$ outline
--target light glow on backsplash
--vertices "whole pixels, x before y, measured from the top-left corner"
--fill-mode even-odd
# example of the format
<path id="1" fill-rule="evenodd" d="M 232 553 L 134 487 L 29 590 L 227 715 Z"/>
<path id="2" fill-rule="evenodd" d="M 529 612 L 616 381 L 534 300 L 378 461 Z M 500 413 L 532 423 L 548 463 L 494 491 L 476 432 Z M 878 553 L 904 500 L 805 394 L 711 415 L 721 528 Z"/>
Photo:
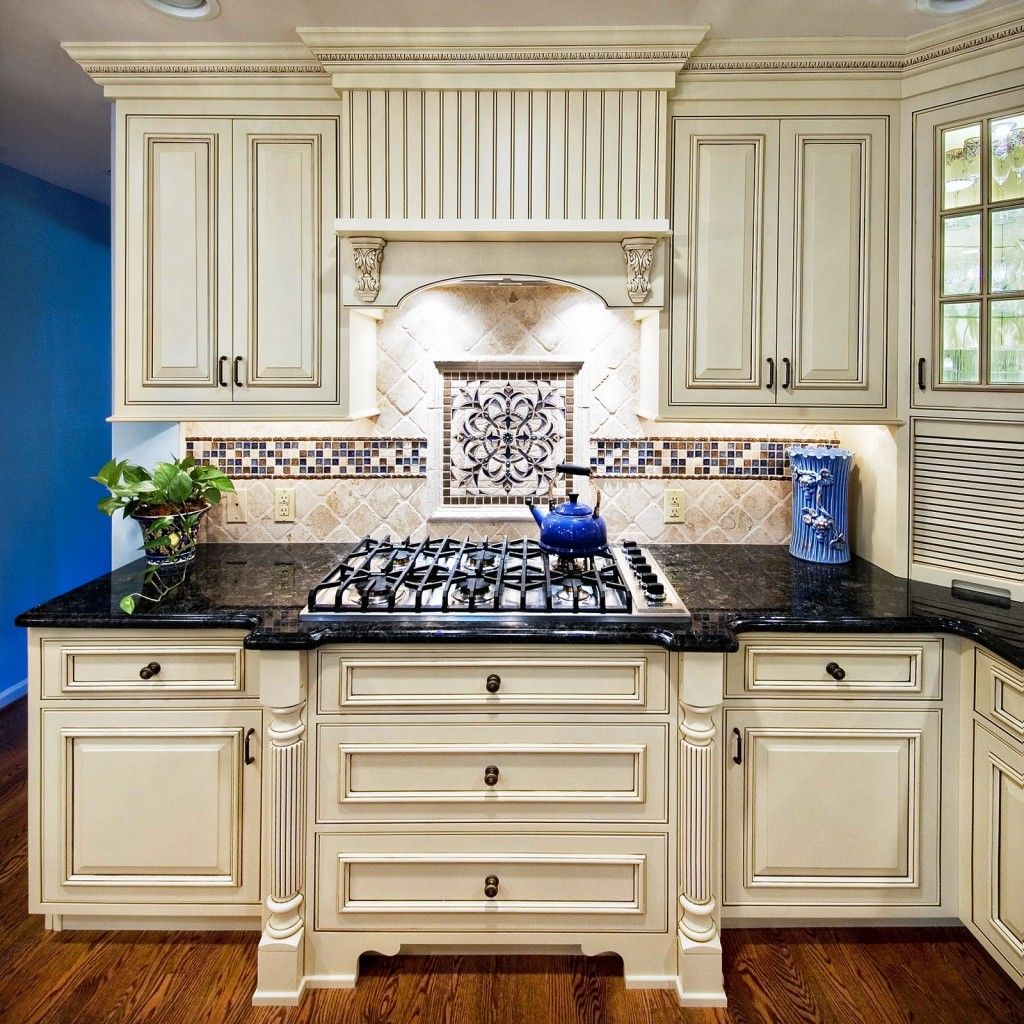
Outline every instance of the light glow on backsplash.
<path id="1" fill-rule="evenodd" d="M 580 462 L 611 451 L 628 439 L 656 438 L 665 442 L 654 447 L 664 461 L 686 441 L 689 456 L 708 454 L 713 473 L 638 474 L 628 480 L 620 473 L 598 480 L 611 536 L 663 542 L 787 543 L 790 526 L 790 480 L 778 477 L 778 445 L 758 447 L 758 441 L 836 441 L 836 428 L 824 426 L 653 423 L 635 414 L 639 382 L 639 329 L 632 309 L 609 309 L 592 294 L 554 284 L 501 285 L 458 284 L 435 287 L 409 297 L 399 308 L 386 311 L 378 329 L 380 416 L 351 422 L 187 423 L 188 439 L 331 439 L 335 451 L 342 440 L 427 439 L 424 476 L 369 479 L 348 473 L 283 473 L 296 489 L 297 520 L 293 525 L 273 523 L 273 479 L 245 480 L 249 522 L 229 525 L 219 509 L 208 518 L 207 541 L 354 541 L 367 534 L 485 536 L 532 537 L 537 529 L 519 501 L 512 507 L 474 509 L 472 520 L 443 518 L 442 375 L 436 363 L 457 362 L 536 367 L 547 363 L 581 363 L 576 380 L 574 458 Z M 662 500 L 666 486 L 684 491 L 687 523 L 665 525 Z M 701 439 L 738 439 L 738 445 L 702 446 Z"/>

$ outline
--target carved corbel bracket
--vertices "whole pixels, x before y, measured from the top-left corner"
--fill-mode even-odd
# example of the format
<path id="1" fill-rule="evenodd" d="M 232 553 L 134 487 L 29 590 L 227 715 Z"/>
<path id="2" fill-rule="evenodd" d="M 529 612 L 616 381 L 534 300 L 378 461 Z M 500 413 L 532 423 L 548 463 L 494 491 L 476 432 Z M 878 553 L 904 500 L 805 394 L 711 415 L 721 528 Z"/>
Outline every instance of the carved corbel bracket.
<path id="1" fill-rule="evenodd" d="M 375 301 L 380 291 L 381 275 L 384 249 L 387 243 L 382 237 L 350 237 L 356 273 L 356 283 L 355 294 L 362 302 L 371 303 Z"/>
<path id="2" fill-rule="evenodd" d="M 649 237 L 632 237 L 623 239 L 621 244 L 625 255 L 627 292 L 630 299 L 634 304 L 641 304 L 648 299 L 651 289 L 650 276 L 654 249 L 657 239 Z"/>

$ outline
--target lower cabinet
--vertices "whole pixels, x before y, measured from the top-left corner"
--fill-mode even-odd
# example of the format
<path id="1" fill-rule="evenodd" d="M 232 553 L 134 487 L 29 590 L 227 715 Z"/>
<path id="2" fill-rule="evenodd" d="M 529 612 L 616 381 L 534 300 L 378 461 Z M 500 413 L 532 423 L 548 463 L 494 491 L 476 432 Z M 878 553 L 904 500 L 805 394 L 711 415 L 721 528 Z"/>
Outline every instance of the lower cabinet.
<path id="1" fill-rule="evenodd" d="M 930 906 L 939 905 L 940 765 L 941 712 L 937 710 L 743 710 L 725 711 L 725 842 L 724 906 L 831 907 L 841 913 L 843 907 Z"/>
<path id="2" fill-rule="evenodd" d="M 972 922 L 981 937 L 1019 983 L 1024 985 L 1024 818 L 1024 749 L 997 737 L 976 723 L 974 730 L 972 901 Z"/>
<path id="3" fill-rule="evenodd" d="M 260 900 L 260 814 L 261 784 L 258 751 L 262 717 L 259 710 L 42 710 L 40 744 L 42 778 L 38 852 L 41 876 L 31 900 L 33 911 L 61 913 L 61 904 L 82 905 L 174 904 L 178 913 L 188 913 L 188 905 L 205 904 L 257 905 Z"/>

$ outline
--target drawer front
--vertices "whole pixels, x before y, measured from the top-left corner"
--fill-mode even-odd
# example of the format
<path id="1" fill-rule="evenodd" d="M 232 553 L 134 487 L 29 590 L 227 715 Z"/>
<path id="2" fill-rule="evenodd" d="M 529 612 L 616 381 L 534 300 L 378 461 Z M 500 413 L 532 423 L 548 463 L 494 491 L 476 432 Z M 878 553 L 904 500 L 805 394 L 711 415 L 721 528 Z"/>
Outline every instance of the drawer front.
<path id="1" fill-rule="evenodd" d="M 177 639 L 142 639 L 126 638 L 122 640 L 80 640 L 46 639 L 42 640 L 43 694 L 47 697 L 87 696 L 91 697 L 158 694 L 223 697 L 245 695 L 242 639 L 216 641 Z"/>
<path id="2" fill-rule="evenodd" d="M 667 820 L 667 725 L 466 725 L 462 723 L 430 725 L 319 725 L 318 734 L 317 819 L 322 822 L 346 822 L 354 820 L 568 820 L 600 818 L 605 820 L 662 822 Z"/>
<path id="3" fill-rule="evenodd" d="M 667 838 L 664 834 L 635 835 L 393 834 L 320 834 L 317 841 L 315 927 L 320 930 L 400 930 L 480 932 L 541 931 L 604 932 L 663 932 L 668 929 Z"/>
<path id="4" fill-rule="evenodd" d="M 839 696 L 864 699 L 891 698 L 941 699 L 942 640 L 895 641 L 818 636 L 796 639 L 750 639 L 741 641 L 740 651 L 728 658 L 726 693 L 731 697 L 760 696 L 806 697 L 810 698 Z"/>
<path id="5" fill-rule="evenodd" d="M 669 654 L 648 649 L 502 648 L 499 653 L 477 649 L 409 646 L 397 656 L 379 648 L 324 649 L 319 652 L 320 712 L 391 709 L 434 705 L 455 710 L 520 711 L 558 709 L 592 711 L 667 711 Z"/>
<path id="6" fill-rule="evenodd" d="M 1024 743 L 1024 673 L 978 649 L 976 653 L 975 698 L 975 710 L 1004 732 L 1020 743 Z"/>

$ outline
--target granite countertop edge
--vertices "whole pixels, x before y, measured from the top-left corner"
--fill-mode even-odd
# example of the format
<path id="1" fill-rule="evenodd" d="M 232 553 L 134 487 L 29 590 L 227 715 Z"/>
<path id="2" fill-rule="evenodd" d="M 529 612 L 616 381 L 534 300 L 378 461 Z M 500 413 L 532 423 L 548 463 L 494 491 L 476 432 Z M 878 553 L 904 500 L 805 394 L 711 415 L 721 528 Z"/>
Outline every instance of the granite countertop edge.
<path id="1" fill-rule="evenodd" d="M 1024 670 L 1024 604 L 1001 611 L 951 598 L 948 590 L 906 581 L 857 558 L 847 567 L 813 566 L 790 559 L 784 546 L 659 545 L 654 551 L 692 611 L 692 625 L 666 618 L 622 622 L 566 616 L 534 622 L 454 622 L 436 618 L 370 621 L 357 617 L 338 623 L 303 623 L 298 617 L 308 586 L 320 579 L 348 546 L 303 544 L 227 545 L 203 545 L 191 589 L 179 606 L 168 605 L 127 616 L 117 608 L 118 595 L 132 591 L 142 563 L 133 563 L 23 613 L 14 622 L 24 627 L 100 629 L 245 629 L 244 646 L 251 650 L 310 650 L 330 643 L 437 643 L 644 644 L 675 651 L 726 653 L 737 650 L 741 633 L 757 632 L 948 633 L 976 642 L 1016 667 Z"/>

